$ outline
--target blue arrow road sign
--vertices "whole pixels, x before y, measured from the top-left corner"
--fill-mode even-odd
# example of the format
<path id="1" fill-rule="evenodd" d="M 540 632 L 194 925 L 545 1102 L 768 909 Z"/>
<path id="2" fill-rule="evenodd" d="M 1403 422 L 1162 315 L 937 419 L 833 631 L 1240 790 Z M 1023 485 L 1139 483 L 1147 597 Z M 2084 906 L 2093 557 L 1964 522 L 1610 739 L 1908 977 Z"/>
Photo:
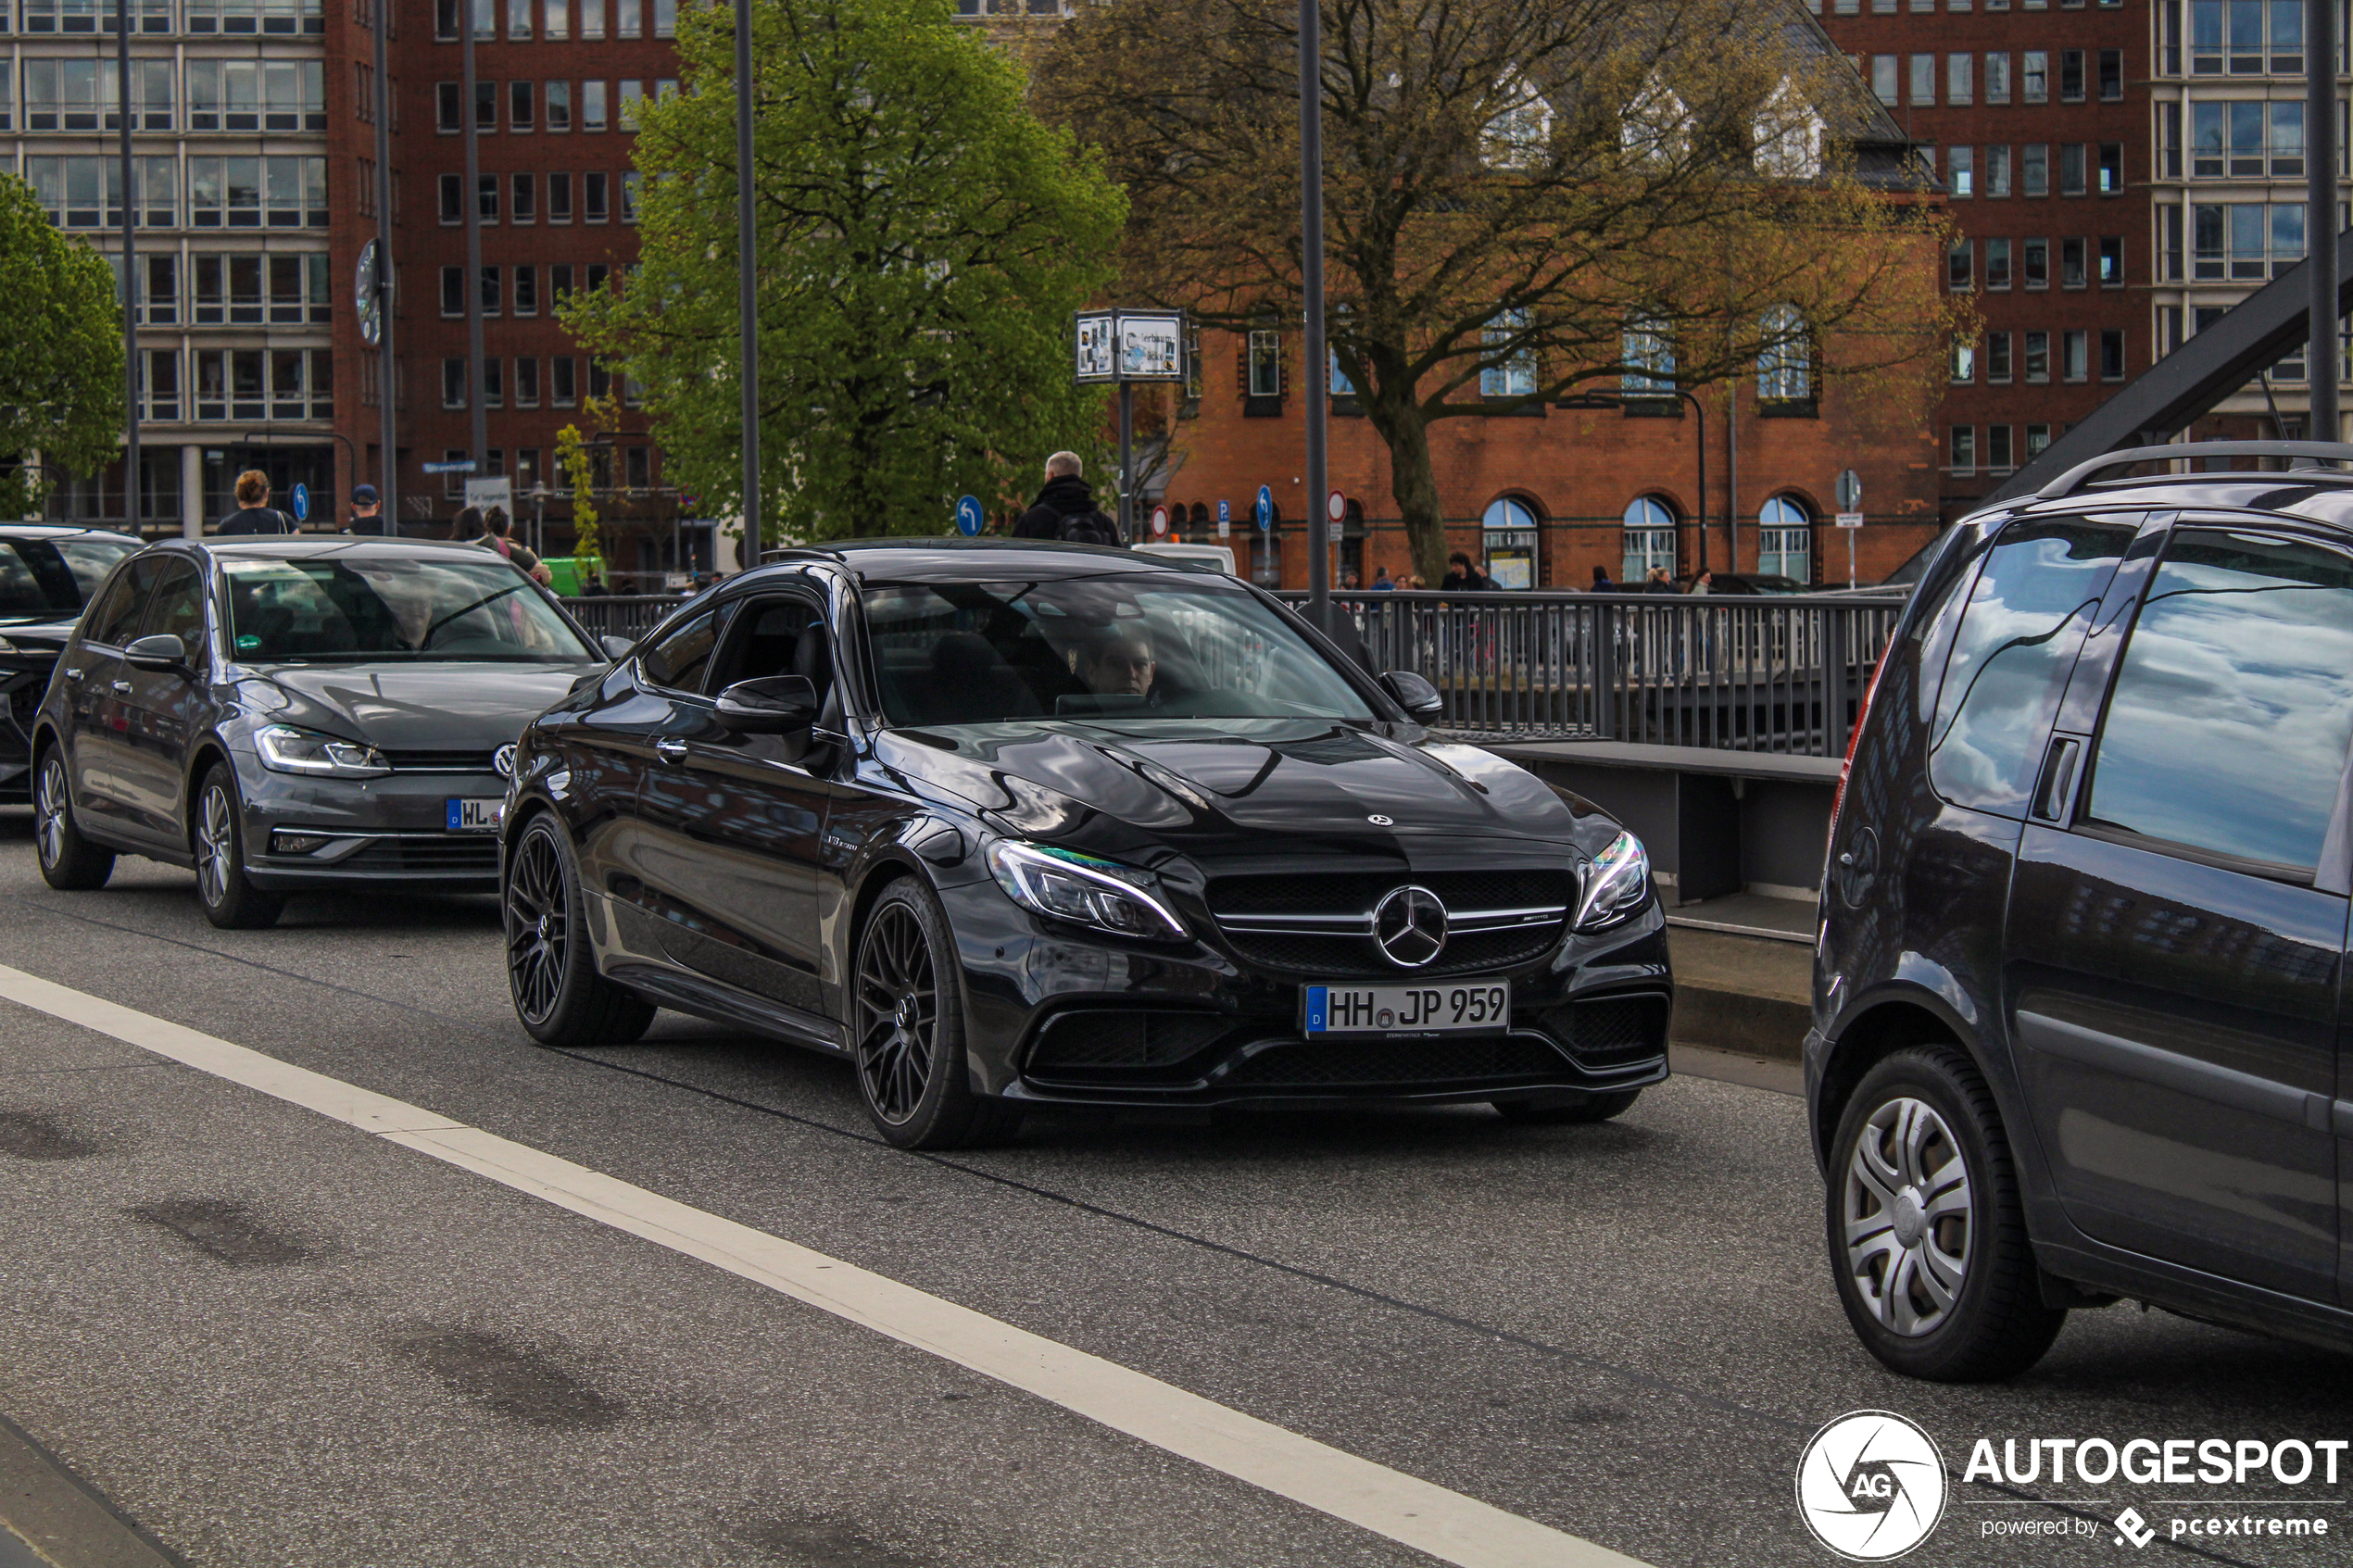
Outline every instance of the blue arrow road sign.
<path id="1" fill-rule="evenodd" d="M 292 487 L 291 501 L 297 522 L 307 521 L 309 512 L 310 496 L 306 483 L 298 483 Z"/>
<path id="2" fill-rule="evenodd" d="M 1257 493 L 1255 507 L 1255 519 L 1258 526 L 1262 531 L 1270 530 L 1274 506 L 1270 486 L 1262 484 Z"/>
<path id="3" fill-rule="evenodd" d="M 981 505 L 975 497 L 966 495 L 957 500 L 955 511 L 957 527 L 963 535 L 969 537 L 977 535 L 982 530 L 984 520 Z"/>

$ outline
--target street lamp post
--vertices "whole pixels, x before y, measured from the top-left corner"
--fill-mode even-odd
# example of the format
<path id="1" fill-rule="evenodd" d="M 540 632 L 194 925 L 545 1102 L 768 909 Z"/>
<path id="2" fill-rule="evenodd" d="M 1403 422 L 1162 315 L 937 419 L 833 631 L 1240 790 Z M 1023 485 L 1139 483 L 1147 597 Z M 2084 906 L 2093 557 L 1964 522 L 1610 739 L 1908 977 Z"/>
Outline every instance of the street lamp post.
<path id="1" fill-rule="evenodd" d="M 735 0 L 736 90 L 738 222 L 738 280 L 743 522 L 749 558 L 756 563 L 761 553 L 759 356 L 757 332 L 753 159 L 754 135 L 752 79 L 752 0 Z"/>
<path id="2" fill-rule="evenodd" d="M 2308 182 L 2307 230 L 2309 237 L 2309 384 L 2310 391 L 2309 439 L 2331 442 L 2342 439 L 2338 410 L 2339 358 L 2338 348 L 2338 173 L 2336 75 L 2338 0 L 2306 0 Z"/>
<path id="3" fill-rule="evenodd" d="M 492 0 L 463 0 L 461 54 L 466 274 L 464 280 L 469 357 L 466 378 L 470 416 L 471 458 L 476 463 L 476 474 L 487 471 L 486 397 L 482 285 L 481 206 L 475 36 L 479 19 L 493 15 Z"/>
<path id="4" fill-rule="evenodd" d="M 1678 388 L 1675 395 L 1690 406 L 1695 417 L 1696 450 L 1695 534 L 1699 543 L 1698 571 L 1710 571 L 1706 516 L 1707 479 L 1707 450 L 1705 408 L 1700 399 L 1689 390 Z M 1570 408 L 1622 409 L 1627 400 L 1622 395 L 1583 392 L 1560 400 L 1558 406 Z"/>
<path id="5" fill-rule="evenodd" d="M 122 296 L 126 366 L 126 435 L 125 466 L 126 516 L 129 533 L 139 532 L 142 454 L 137 317 L 139 296 L 134 226 L 137 204 L 132 148 L 132 93 L 129 0 L 117 0 L 118 107 L 123 207 L 121 210 Z"/>
<path id="6" fill-rule="evenodd" d="M 397 381 L 393 306 L 391 178 L 389 168 L 389 96 L 388 12 L 392 0 L 371 0 L 374 51 L 373 101 L 375 169 L 373 172 L 377 218 L 377 265 L 373 281 L 379 369 L 379 513 L 384 536 L 397 536 L 400 531 L 397 487 Z"/>
<path id="7" fill-rule="evenodd" d="M 1299 72 L 1302 236 L 1302 248 L 1305 357 L 1305 454 L 1309 564 L 1309 621 L 1327 634 L 1332 631 L 1329 572 L 1330 521 L 1327 516 L 1327 368 L 1325 301 L 1321 129 L 1320 122 L 1320 0 L 1299 0 Z"/>

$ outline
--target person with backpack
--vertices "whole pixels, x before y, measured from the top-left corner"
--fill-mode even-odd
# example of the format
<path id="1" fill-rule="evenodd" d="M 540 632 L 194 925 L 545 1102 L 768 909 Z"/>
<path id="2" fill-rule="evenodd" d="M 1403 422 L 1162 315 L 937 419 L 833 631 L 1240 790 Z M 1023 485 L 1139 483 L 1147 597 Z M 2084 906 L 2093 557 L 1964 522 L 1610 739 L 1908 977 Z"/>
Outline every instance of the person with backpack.
<path id="1" fill-rule="evenodd" d="M 1096 507 L 1091 490 L 1082 479 L 1083 459 L 1072 452 L 1055 452 L 1046 462 L 1046 482 L 1032 507 L 1021 516 L 1013 532 L 1015 538 L 1052 540 L 1067 543 L 1115 546 L 1124 545 L 1116 523 Z"/>
<path id="2" fill-rule="evenodd" d="M 290 534 L 298 532 L 296 522 L 284 513 L 270 507 L 271 486 L 266 473 L 252 470 L 240 473 L 233 484 L 238 509 L 223 517 L 216 527 L 216 534 L 228 536 L 245 535 Z"/>
<path id="3" fill-rule="evenodd" d="M 493 507 L 485 515 L 481 509 L 470 507 L 459 512 L 456 536 L 503 556 L 527 575 L 544 585 L 552 582 L 552 571 L 529 548 L 508 538 L 510 522 L 503 509 Z"/>

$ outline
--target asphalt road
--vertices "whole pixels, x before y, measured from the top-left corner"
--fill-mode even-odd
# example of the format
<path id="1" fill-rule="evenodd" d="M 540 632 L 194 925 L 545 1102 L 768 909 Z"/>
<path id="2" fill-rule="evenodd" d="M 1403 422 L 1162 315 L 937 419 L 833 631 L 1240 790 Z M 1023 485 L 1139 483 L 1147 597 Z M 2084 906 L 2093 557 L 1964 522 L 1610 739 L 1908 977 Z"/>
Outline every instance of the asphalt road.
<path id="1" fill-rule="evenodd" d="M 1907 1563 L 2191 1561 L 2161 1537 L 2143 1553 L 2094 1535 L 1988 1538 L 1987 1520 L 2108 1520 L 2128 1501 L 2156 1520 L 2177 1499 L 2297 1503 L 2332 1522 L 2327 1541 L 2220 1540 L 2197 1561 L 2353 1562 L 2353 1487 L 1959 1485 L 1974 1440 L 2052 1436 L 2283 1438 L 2352 1436 L 2353 1361 L 2127 1307 L 2078 1314 L 2043 1365 L 2009 1386 L 1946 1389 L 1890 1377 L 1854 1343 L 1829 1287 L 1799 1102 L 1762 1088 L 1680 1076 L 1601 1128 L 1513 1128 L 1482 1109 L 1357 1116 L 1237 1115 L 1202 1127 L 1035 1120 L 1013 1146 L 939 1160 L 896 1153 L 866 1135 L 845 1067 L 666 1012 L 642 1045 L 575 1055 L 535 1047 L 510 1017 L 491 899 L 306 898 L 270 932 L 217 933 L 201 919 L 187 873 L 126 859 L 103 893 L 57 895 L 40 884 L 21 815 L 0 816 L 0 962 L 434 1110 L 871 1270 L 1353 1453 L 1659 1565 L 1825 1563 L 1792 1499 L 1799 1452 L 1821 1424 L 1858 1408 L 1900 1411 L 1934 1436 L 1957 1482 L 1946 1519 Z M 198 1564 L 1426 1564 L 1420 1554 L 716 1270 L 327 1120 L 10 1002 L 0 1007 L 0 1411 L 172 1551 Z"/>

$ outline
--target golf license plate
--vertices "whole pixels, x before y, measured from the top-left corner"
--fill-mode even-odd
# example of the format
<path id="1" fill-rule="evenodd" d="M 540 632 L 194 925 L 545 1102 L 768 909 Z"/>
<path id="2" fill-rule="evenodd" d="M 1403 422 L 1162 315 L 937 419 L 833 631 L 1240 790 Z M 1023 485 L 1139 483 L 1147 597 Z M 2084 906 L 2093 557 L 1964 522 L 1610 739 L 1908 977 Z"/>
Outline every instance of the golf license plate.
<path id="1" fill-rule="evenodd" d="M 449 832 L 492 832 L 497 828 L 501 820 L 505 799 L 500 797 L 450 797 L 447 799 L 447 827 Z"/>
<path id="2" fill-rule="evenodd" d="M 1403 1035 L 1503 1033 L 1508 1029 L 1510 1018 L 1510 983 L 1503 979 L 1474 979 L 1418 985 L 1313 985 L 1302 987 L 1302 1031 L 1308 1037 L 1378 1036 Z"/>

